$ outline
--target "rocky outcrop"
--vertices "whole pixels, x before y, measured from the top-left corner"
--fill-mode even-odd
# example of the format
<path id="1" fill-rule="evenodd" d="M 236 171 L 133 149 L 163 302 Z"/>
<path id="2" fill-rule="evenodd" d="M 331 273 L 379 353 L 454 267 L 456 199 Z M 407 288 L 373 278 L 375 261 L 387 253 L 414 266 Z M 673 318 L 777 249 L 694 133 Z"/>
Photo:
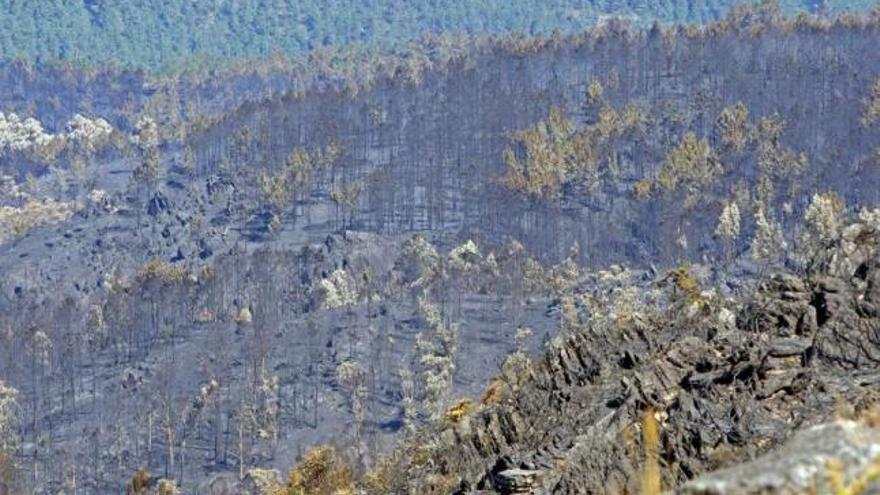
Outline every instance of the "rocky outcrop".
<path id="1" fill-rule="evenodd" d="M 678 486 L 701 474 L 750 460 L 780 447 L 800 429 L 832 420 L 841 409 L 864 410 L 877 399 L 876 385 L 880 376 L 880 321 L 873 310 L 880 273 L 876 236 L 863 236 L 858 250 L 847 253 L 843 242 L 827 248 L 854 269 L 850 272 L 812 266 L 808 276 L 786 274 L 770 276 L 739 304 L 703 294 L 672 301 L 666 309 L 646 318 L 620 318 L 612 325 L 587 324 L 558 338 L 539 361 L 534 363 L 521 387 L 506 377 L 503 392 L 457 424 L 444 426 L 439 442 L 434 442 L 433 472 L 458 479 L 461 487 L 510 493 L 519 478 L 499 474 L 540 471 L 530 482 L 539 493 L 613 493 L 637 491 L 643 456 L 640 434 L 644 410 L 652 410 L 661 430 L 660 459 L 666 487 Z M 821 440 L 823 445 L 794 458 L 783 450 L 768 459 L 789 459 L 780 469 L 818 470 L 816 456 L 838 453 L 848 469 L 862 469 L 873 455 L 875 432 L 860 434 L 859 427 L 844 422 L 808 431 L 793 441 L 792 453 L 802 445 Z M 725 476 L 751 478 L 727 491 L 708 482 L 689 484 L 686 493 L 774 493 L 783 477 L 750 477 L 748 463 Z M 419 486 L 421 467 L 407 489 Z M 852 445 L 853 438 L 862 436 L 865 444 Z M 733 311 L 739 314 L 735 320 L 721 315 Z"/>
<path id="2" fill-rule="evenodd" d="M 495 475 L 495 482 L 502 494 L 511 494 L 532 493 L 536 485 L 539 474 L 538 471 L 522 469 L 507 469 Z"/>

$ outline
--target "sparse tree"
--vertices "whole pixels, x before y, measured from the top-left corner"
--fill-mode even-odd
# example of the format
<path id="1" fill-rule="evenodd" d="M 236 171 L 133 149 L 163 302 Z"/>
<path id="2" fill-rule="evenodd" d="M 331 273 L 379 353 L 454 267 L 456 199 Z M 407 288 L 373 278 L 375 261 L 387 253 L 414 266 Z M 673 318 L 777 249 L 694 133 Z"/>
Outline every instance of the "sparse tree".
<path id="1" fill-rule="evenodd" d="M 738 153 L 742 152 L 746 148 L 753 138 L 753 130 L 749 120 L 749 114 L 748 110 L 742 102 L 738 102 L 735 106 L 724 108 L 716 121 L 716 134 L 723 149 L 732 151 Z"/>
<path id="2" fill-rule="evenodd" d="M 804 228 L 798 239 L 798 248 L 794 258 L 802 267 L 806 267 L 816 254 L 821 252 L 828 248 L 829 244 L 840 237 L 841 216 L 845 208 L 843 200 L 834 193 L 817 193 L 812 196 L 811 201 L 804 214 Z"/>
<path id="3" fill-rule="evenodd" d="M 131 480 L 126 487 L 126 495 L 151 495 L 152 487 L 152 478 L 149 472 L 144 469 L 139 469 L 134 474 Z"/>
<path id="4" fill-rule="evenodd" d="M 603 100 L 604 94 L 604 88 L 601 82 L 597 79 L 592 79 L 588 85 L 586 94 L 588 103 L 592 105 L 596 105 L 600 104 Z"/>
<path id="5" fill-rule="evenodd" d="M 335 204 L 338 210 L 341 209 L 342 213 L 342 227 L 346 228 L 346 217 L 348 217 L 348 225 L 351 226 L 353 222 L 353 216 L 359 200 L 362 191 L 364 187 L 361 182 L 355 182 L 348 184 L 341 184 L 338 188 L 333 190 L 330 195 L 331 199 Z"/>
<path id="6" fill-rule="evenodd" d="M 398 370 L 401 387 L 401 399 L 402 417 L 404 430 L 409 434 L 416 432 L 416 423 L 418 415 L 415 402 L 415 385 L 414 376 L 411 370 L 403 368 Z"/>
<path id="7" fill-rule="evenodd" d="M 161 479 L 158 483 L 156 495 L 178 495 L 179 491 L 176 483 L 172 480 L 165 479 Z"/>
<path id="8" fill-rule="evenodd" d="M 0 380 L 0 493 L 5 488 L 10 490 L 15 477 L 15 465 L 13 457 L 18 445 L 18 429 L 17 425 L 18 411 L 18 401 L 19 391 Z"/>
<path id="9" fill-rule="evenodd" d="M 741 219 L 740 210 L 736 201 L 730 201 L 724 207 L 719 217 L 715 231 L 715 235 L 721 244 L 725 259 L 729 259 L 731 257 L 739 239 L 741 228 Z"/>
<path id="10" fill-rule="evenodd" d="M 258 176 L 258 185 L 260 197 L 264 205 L 268 207 L 273 214 L 277 215 L 281 215 L 291 200 L 292 188 L 288 173 L 284 170 L 274 173 L 262 170 Z"/>
<path id="11" fill-rule="evenodd" d="M 182 161 L 182 166 L 184 171 L 189 178 L 193 178 L 196 176 L 197 168 L 194 151 L 191 145 L 187 144 L 184 148 L 183 156 Z"/>
<path id="12" fill-rule="evenodd" d="M 333 309 L 355 305 L 358 300 L 358 294 L 355 281 L 344 269 L 338 269 L 330 273 L 328 277 L 319 279 L 315 285 L 313 290 L 321 306 L 325 309 Z"/>
<path id="13" fill-rule="evenodd" d="M 755 213 L 756 230 L 751 243 L 751 255 L 754 261 L 761 265 L 764 269 L 781 261 L 787 245 L 783 235 L 781 226 L 777 223 L 767 218 L 763 208 L 759 206 Z"/>
<path id="14" fill-rule="evenodd" d="M 864 105 L 861 120 L 862 124 L 867 127 L 872 126 L 880 119 L 880 77 L 873 84 L 868 95 L 864 101 Z"/>
<path id="15" fill-rule="evenodd" d="M 400 278 L 398 283 L 403 286 L 414 290 L 415 293 L 425 293 L 439 280 L 443 277 L 444 271 L 443 260 L 431 242 L 421 235 L 415 235 L 405 241 L 402 247 L 400 257 L 395 261 L 394 269 Z"/>
<path id="16" fill-rule="evenodd" d="M 760 174 L 758 197 L 768 209 L 772 205 L 771 198 L 778 185 L 788 183 L 794 186 L 793 179 L 801 174 L 806 167 L 807 163 L 806 155 L 802 153 L 797 153 L 783 144 L 781 140 L 786 123 L 777 113 L 760 119 L 756 128 L 757 152 L 757 163 Z M 781 187 L 780 191 L 786 192 Z"/>
<path id="17" fill-rule="evenodd" d="M 346 394 L 349 399 L 349 404 L 352 415 L 354 419 L 354 435 L 356 439 L 360 439 L 362 434 L 366 411 L 367 389 L 365 383 L 365 372 L 359 363 L 353 360 L 347 360 L 336 367 L 336 379 Z"/>
<path id="18" fill-rule="evenodd" d="M 254 404 L 248 404 L 245 400 L 241 400 L 238 412 L 238 424 L 237 424 L 239 480 L 243 480 L 248 467 L 247 452 L 247 441 L 251 434 L 257 427 L 257 415 Z"/>
<path id="19" fill-rule="evenodd" d="M 679 144 L 668 153 L 658 177 L 659 186 L 668 191 L 673 191 L 682 188 L 689 196 L 697 194 L 701 189 L 713 183 L 723 170 L 720 162 L 706 139 L 698 139 L 694 133 L 688 132 L 684 136 Z"/>
<path id="20" fill-rule="evenodd" d="M 319 446 L 307 452 L 299 463 L 290 470 L 287 485 L 280 495 L 334 495 L 352 492 L 353 484 L 353 471 L 350 465 L 338 454 L 334 448 L 327 446 Z"/>
<path id="21" fill-rule="evenodd" d="M 822 194 L 816 193 L 811 197 L 811 202 L 807 208 L 804 217 L 806 225 L 821 242 L 826 242 L 837 238 L 839 234 L 840 224 L 840 217 L 844 210 L 844 204 L 841 198 L 833 193 L 828 193 Z"/>
<path id="22" fill-rule="evenodd" d="M 510 389 L 514 391 L 518 390 L 529 377 L 532 370 L 531 365 L 531 361 L 528 356 L 527 342 L 533 333 L 531 329 L 527 327 L 519 327 L 514 334 L 514 339 L 516 350 L 508 356 L 502 365 L 502 376 Z"/>
<path id="23" fill-rule="evenodd" d="M 144 116 L 138 121 L 134 141 L 141 153 L 141 160 L 134 172 L 134 177 L 137 182 L 151 188 L 154 186 L 161 173 L 160 165 L 159 148 L 160 140 L 158 126 L 154 120 L 148 116 Z"/>
<path id="24" fill-rule="evenodd" d="M 257 391 L 258 396 L 257 400 L 260 406 L 260 428 L 257 435 L 263 438 L 270 438 L 273 446 L 277 446 L 279 435 L 279 417 L 280 411 L 279 388 L 279 376 L 271 374 L 265 365 L 261 364 L 259 385 Z"/>
<path id="25" fill-rule="evenodd" d="M 556 297 L 561 297 L 575 287 L 581 275 L 580 267 L 577 261 L 580 254 L 580 247 L 576 242 L 570 249 L 567 257 L 561 262 L 551 267 L 550 270 L 545 272 L 545 284 L 552 294 Z"/>
<path id="26" fill-rule="evenodd" d="M 443 405 L 452 382 L 457 352 L 458 325 L 445 322 L 438 308 L 426 298 L 421 298 L 419 302 L 421 314 L 428 326 L 427 330 L 419 334 L 417 338 L 416 347 L 418 353 L 423 391 L 423 407 L 433 420 L 437 420 L 442 417 Z"/>
<path id="27" fill-rule="evenodd" d="M 516 191 L 536 197 L 545 198 L 554 198 L 559 194 L 561 186 L 565 180 L 567 171 L 574 167 L 575 158 L 572 137 L 575 131 L 574 123 L 559 110 L 554 108 L 546 119 L 533 128 L 519 133 L 515 136 L 516 146 L 505 151 L 505 160 L 508 170 L 505 180 L 508 187 Z M 587 163 L 579 160 L 579 166 Z"/>

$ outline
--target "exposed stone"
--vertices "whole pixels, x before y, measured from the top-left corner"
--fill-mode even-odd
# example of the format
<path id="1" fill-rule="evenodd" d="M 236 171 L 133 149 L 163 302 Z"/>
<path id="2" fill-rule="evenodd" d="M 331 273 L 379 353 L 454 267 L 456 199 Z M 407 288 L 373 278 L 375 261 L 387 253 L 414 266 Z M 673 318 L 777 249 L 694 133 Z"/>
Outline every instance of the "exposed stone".
<path id="1" fill-rule="evenodd" d="M 538 471 L 522 469 L 509 469 L 501 472 L 495 475 L 495 480 L 499 490 L 503 494 L 530 493 L 535 486 L 539 473 Z"/>
<path id="2" fill-rule="evenodd" d="M 812 345 L 811 341 L 801 338 L 782 338 L 774 340 L 770 344 L 769 355 L 775 357 L 783 357 L 801 355 Z"/>
<path id="3" fill-rule="evenodd" d="M 812 427 L 797 434 L 779 449 L 750 462 L 708 474 L 686 483 L 678 492 L 687 495 L 751 495 L 766 494 L 791 495 L 807 493 L 846 493 L 840 490 L 863 480 L 868 484 L 861 493 L 880 493 L 880 430 L 868 427 L 852 421 L 841 421 Z M 832 479 L 837 476 L 844 486 L 833 486 Z M 876 472 L 873 479 L 869 479 L 872 472 Z"/>
<path id="4" fill-rule="evenodd" d="M 718 319 L 721 308 L 708 297 L 705 310 L 690 313 L 685 301 L 651 320 L 617 323 L 613 328 L 587 325 L 553 339 L 542 359 L 533 364 L 530 378 L 509 398 L 482 408 L 473 415 L 468 436 L 438 449 L 434 461 L 470 485 L 511 494 L 513 488 L 542 493 L 638 492 L 641 448 L 637 432 L 646 408 L 651 407 L 660 425 L 664 467 L 664 486 L 670 487 L 699 474 L 743 462 L 779 448 L 805 425 L 826 422 L 836 414 L 839 397 L 845 397 L 857 409 L 873 402 L 880 378 L 880 323 L 875 312 L 865 311 L 866 293 L 877 276 L 879 264 L 864 262 L 877 256 L 876 244 L 856 250 L 865 259 L 843 263 L 865 268 L 853 277 L 841 277 L 816 266 L 804 277 L 789 274 L 770 277 L 740 305 L 735 322 Z M 878 432 L 853 423 L 835 423 L 810 431 L 780 454 L 761 459 L 775 462 L 777 476 L 761 470 L 761 463 L 750 464 L 718 482 L 688 485 L 691 494 L 805 493 L 804 480 L 827 469 L 817 461 L 841 457 L 846 479 L 852 481 L 880 451 Z M 540 486 L 529 488 L 515 476 L 525 466 L 541 466 Z M 787 481 L 786 470 L 795 472 L 803 480 Z"/>

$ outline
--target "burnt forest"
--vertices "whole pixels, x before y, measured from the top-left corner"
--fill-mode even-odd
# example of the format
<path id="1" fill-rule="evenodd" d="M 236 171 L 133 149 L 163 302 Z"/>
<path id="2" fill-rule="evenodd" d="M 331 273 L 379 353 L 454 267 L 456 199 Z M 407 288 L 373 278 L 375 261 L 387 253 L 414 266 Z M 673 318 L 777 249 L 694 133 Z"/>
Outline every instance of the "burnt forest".
<path id="1" fill-rule="evenodd" d="M 0 0 L 0 443 L 0 495 L 49 494 L 199 495 L 548 494 L 659 495 L 880 494 L 880 5 L 871 1 L 599 0 L 240 0 L 129 2 L 118 0 Z"/>

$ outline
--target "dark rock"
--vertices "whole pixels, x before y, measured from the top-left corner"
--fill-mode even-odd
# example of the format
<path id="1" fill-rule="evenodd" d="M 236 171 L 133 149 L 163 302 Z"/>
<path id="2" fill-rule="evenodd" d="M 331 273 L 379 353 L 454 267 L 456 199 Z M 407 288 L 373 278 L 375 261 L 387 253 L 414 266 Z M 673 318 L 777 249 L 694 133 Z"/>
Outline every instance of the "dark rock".
<path id="1" fill-rule="evenodd" d="M 147 208 L 147 213 L 151 216 L 157 216 L 161 213 L 168 211 L 170 207 L 170 200 L 160 191 L 155 193 L 153 197 L 149 200 Z"/>
<path id="2" fill-rule="evenodd" d="M 807 381 L 805 372 L 801 370 L 790 370 L 779 374 L 775 374 L 769 377 L 763 384 L 761 389 L 756 396 L 760 400 L 771 398 L 774 394 L 782 392 L 790 394 L 795 394 L 803 390 L 807 385 Z"/>
<path id="3" fill-rule="evenodd" d="M 813 306 L 808 306 L 804 312 L 802 313 L 797 325 L 797 332 L 801 335 L 812 335 L 818 330 L 818 322 L 816 308 Z"/>
<path id="4" fill-rule="evenodd" d="M 205 260 L 209 258 L 213 255 L 213 250 L 207 242 L 203 239 L 199 241 L 199 253 L 198 255 L 200 259 Z"/>
<path id="5" fill-rule="evenodd" d="M 336 238 L 335 237 L 331 235 L 332 236 L 327 236 L 324 242 L 324 246 L 325 246 L 328 254 L 332 252 L 334 247 L 337 243 L 338 242 Z"/>
<path id="6" fill-rule="evenodd" d="M 807 351 L 811 347 L 812 343 L 810 340 L 799 338 L 783 338 L 773 340 L 770 344 L 768 352 L 769 355 L 775 357 L 783 357 L 800 355 Z"/>
<path id="7" fill-rule="evenodd" d="M 838 292 L 820 292 L 815 296 L 813 304 L 816 309 L 817 315 L 817 321 L 820 326 L 827 322 L 844 303 L 842 294 Z"/>
<path id="8" fill-rule="evenodd" d="M 186 256 L 183 251 L 182 248 L 178 248 L 176 254 L 171 259 L 170 257 L 170 262 L 175 263 L 180 262 L 186 260 Z"/>

